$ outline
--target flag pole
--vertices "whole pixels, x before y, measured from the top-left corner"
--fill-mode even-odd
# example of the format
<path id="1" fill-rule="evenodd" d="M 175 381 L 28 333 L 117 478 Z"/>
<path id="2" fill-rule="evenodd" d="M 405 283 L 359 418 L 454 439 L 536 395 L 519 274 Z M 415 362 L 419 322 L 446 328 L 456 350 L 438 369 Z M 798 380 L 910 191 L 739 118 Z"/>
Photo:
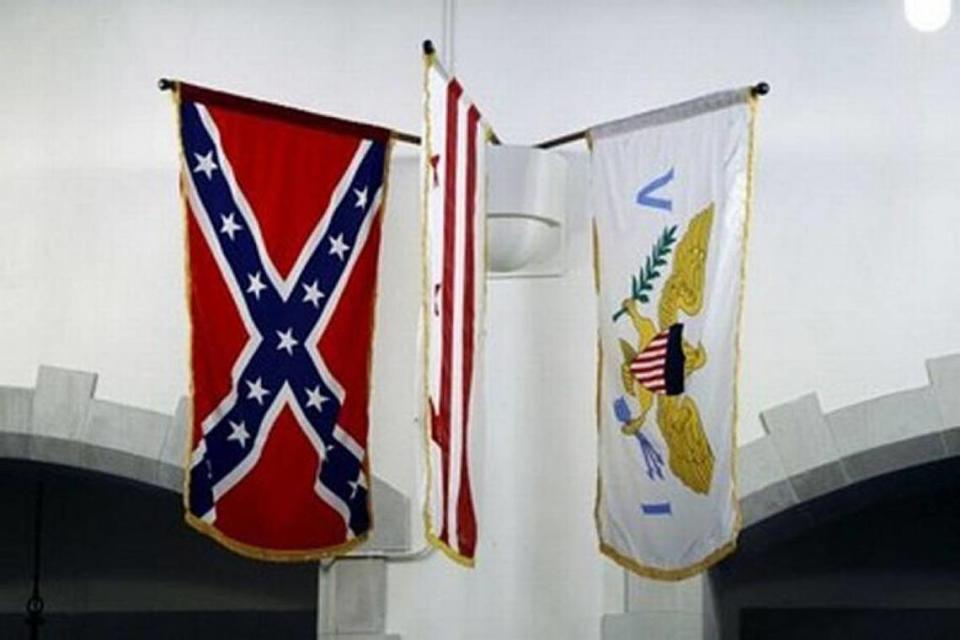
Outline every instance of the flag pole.
<path id="1" fill-rule="evenodd" d="M 408 133 L 399 131 L 391 130 L 393 139 L 397 141 L 417 146 L 421 145 L 421 137 Z M 166 78 L 160 78 L 157 83 L 159 91 L 171 91 L 176 89 L 179 81 Z M 384 128 L 377 125 L 370 125 L 366 123 L 356 123 L 366 126 L 371 126 L 379 128 Z"/>
<path id="2" fill-rule="evenodd" d="M 587 138 L 588 129 L 583 129 L 541 142 L 533 146 L 540 149 L 550 149 Z M 417 146 L 421 144 L 421 137 L 406 132 L 392 131 L 393 136 L 397 141 Z M 758 98 L 770 93 L 770 85 L 766 82 L 762 81 L 751 87 L 751 95 Z M 165 78 L 160 78 L 157 83 L 159 90 L 164 91 L 175 90 L 178 81 Z M 436 50 L 431 40 L 427 39 L 422 42 L 423 55 L 434 55 Z M 500 140 L 494 136 L 491 141 L 495 144 L 500 144 Z"/>
<path id="3" fill-rule="evenodd" d="M 569 143 L 578 141 L 586 138 L 588 132 L 587 128 L 541 142 L 535 145 L 535 148 L 544 149 L 549 149 L 564 145 Z M 767 95 L 770 91 L 770 86 L 767 82 L 761 81 L 750 88 L 751 95 L 755 98 Z"/>

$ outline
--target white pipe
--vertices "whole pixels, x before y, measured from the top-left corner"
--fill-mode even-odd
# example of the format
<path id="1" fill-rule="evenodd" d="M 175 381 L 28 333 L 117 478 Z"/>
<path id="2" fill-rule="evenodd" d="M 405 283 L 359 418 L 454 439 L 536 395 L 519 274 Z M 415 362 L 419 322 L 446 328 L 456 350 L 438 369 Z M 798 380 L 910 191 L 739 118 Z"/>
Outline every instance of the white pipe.
<path id="1" fill-rule="evenodd" d="M 455 75 L 455 0 L 444 0 L 443 7 L 442 44 L 443 42 L 442 59 L 445 68 L 451 75 Z"/>

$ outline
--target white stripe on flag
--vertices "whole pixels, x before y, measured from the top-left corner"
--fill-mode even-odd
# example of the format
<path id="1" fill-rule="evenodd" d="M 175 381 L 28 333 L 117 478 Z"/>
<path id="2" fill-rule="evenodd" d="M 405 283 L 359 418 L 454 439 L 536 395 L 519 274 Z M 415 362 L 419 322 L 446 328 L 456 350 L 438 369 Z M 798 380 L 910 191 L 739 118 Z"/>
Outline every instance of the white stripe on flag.
<path id="1" fill-rule="evenodd" d="M 659 349 L 648 350 L 641 353 L 636 359 L 636 361 L 645 361 L 660 360 L 659 356 L 664 356 L 667 352 L 667 348 L 661 348 Z"/>
<path id="2" fill-rule="evenodd" d="M 645 374 L 635 373 L 634 376 L 636 379 L 642 382 L 657 380 L 659 379 L 662 380 L 664 379 L 662 372 L 653 372 Z"/>

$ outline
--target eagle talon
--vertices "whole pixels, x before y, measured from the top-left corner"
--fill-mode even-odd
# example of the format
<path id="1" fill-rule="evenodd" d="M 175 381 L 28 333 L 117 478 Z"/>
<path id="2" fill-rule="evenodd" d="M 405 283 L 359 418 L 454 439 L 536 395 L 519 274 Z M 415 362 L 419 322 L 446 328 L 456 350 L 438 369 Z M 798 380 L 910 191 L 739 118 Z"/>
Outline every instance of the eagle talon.
<path id="1" fill-rule="evenodd" d="M 646 412 L 643 412 L 637 417 L 627 422 L 622 424 L 621 429 L 622 434 L 630 436 L 636 435 L 642 427 L 646 417 Z"/>

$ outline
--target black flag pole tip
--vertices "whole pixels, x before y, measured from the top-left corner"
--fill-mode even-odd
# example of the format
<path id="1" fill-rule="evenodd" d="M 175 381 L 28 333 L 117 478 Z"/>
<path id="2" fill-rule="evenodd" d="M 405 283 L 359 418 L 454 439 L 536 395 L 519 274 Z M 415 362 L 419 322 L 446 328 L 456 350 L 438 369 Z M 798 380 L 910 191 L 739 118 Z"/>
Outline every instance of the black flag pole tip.
<path id="1" fill-rule="evenodd" d="M 160 78 L 157 83 L 158 88 L 160 91 L 164 91 L 173 90 L 175 87 L 175 82 L 167 78 Z"/>
<path id="2" fill-rule="evenodd" d="M 767 95 L 770 91 L 770 86 L 767 82 L 761 81 L 752 87 L 751 92 L 754 96 L 763 96 Z"/>
<path id="3" fill-rule="evenodd" d="M 422 50 L 425 55 L 433 55 L 435 52 L 435 47 L 430 39 L 427 39 L 422 42 Z"/>

